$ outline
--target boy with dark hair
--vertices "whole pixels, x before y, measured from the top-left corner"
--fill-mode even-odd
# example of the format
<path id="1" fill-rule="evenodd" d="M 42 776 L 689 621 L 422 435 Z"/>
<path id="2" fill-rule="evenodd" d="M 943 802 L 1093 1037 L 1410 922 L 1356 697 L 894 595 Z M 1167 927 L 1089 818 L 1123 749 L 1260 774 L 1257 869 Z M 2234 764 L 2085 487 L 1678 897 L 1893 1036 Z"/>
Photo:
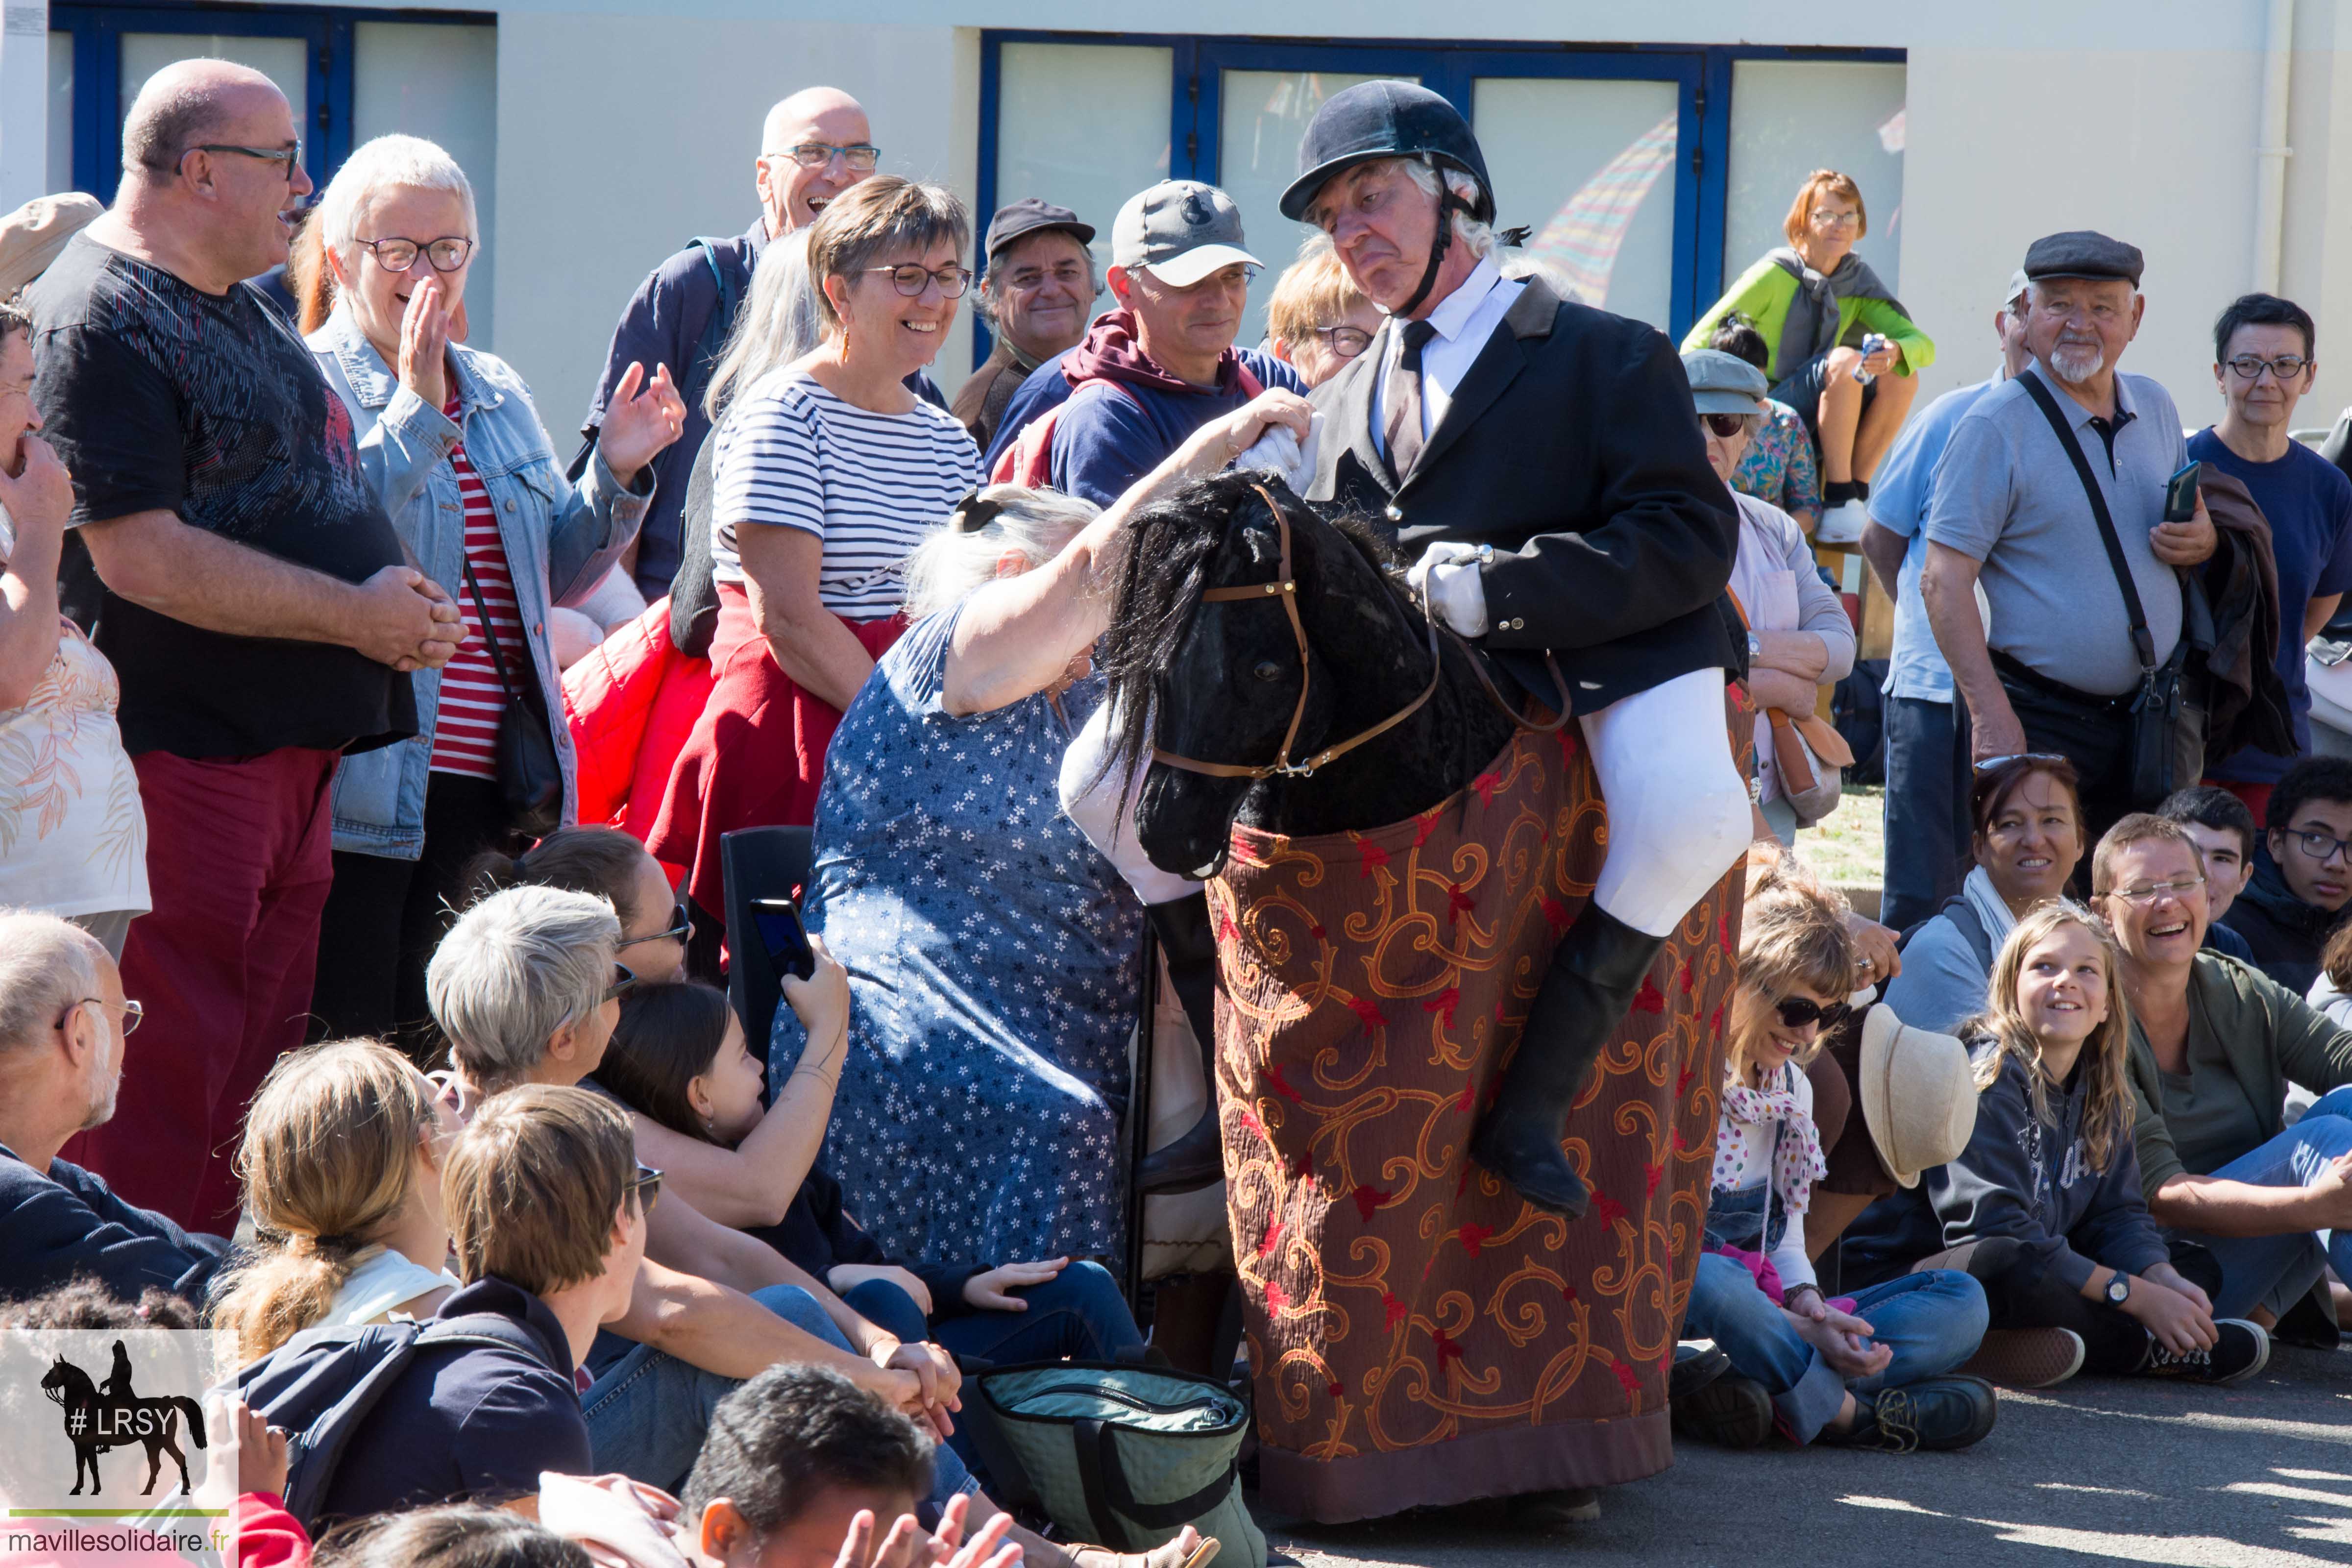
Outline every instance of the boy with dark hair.
<path id="1" fill-rule="evenodd" d="M 2210 921 L 2203 947 L 2252 964 L 2255 962 L 2251 946 L 2241 933 L 2220 921 L 2252 878 L 2258 834 L 2253 816 L 2243 800 L 2228 789 L 2208 784 L 2179 789 L 2164 801 L 2155 814 L 2183 827 L 2197 846 L 2205 869 Z"/>
<path id="2" fill-rule="evenodd" d="M 462 1288 L 445 1300 L 436 1319 L 465 1318 L 515 1342 L 422 1348 L 353 1435 L 319 1511 L 325 1520 L 350 1519 L 452 1500 L 499 1501 L 534 1517 L 541 1471 L 590 1474 L 593 1453 L 575 1373 L 601 1324 L 624 1315 L 644 1247 L 646 1215 L 658 1193 L 658 1175 L 635 1165 L 631 1124 L 614 1105 L 582 1089 L 525 1085 L 489 1099 L 452 1144 L 442 1171 L 442 1193 Z"/>
<path id="3" fill-rule="evenodd" d="M 912 1515 L 931 1490 L 932 1440 L 910 1420 L 829 1368 L 779 1365 L 747 1382 L 719 1404 L 685 1491 L 680 1518 L 706 1558 L 730 1568 L 831 1568 L 838 1562 L 929 1564 L 932 1543 Z M 943 1512 L 936 1542 L 955 1553 L 950 1568 L 1009 1568 L 1022 1549 L 1002 1543 L 1012 1516 L 999 1513 L 958 1552 L 968 1498 L 959 1496 Z"/>
<path id="4" fill-rule="evenodd" d="M 2318 973 L 2321 952 L 2352 896 L 2352 759 L 2307 757 L 2292 767 L 2269 793 L 2264 841 L 2257 849 L 2252 879 L 2229 911 L 2228 923 L 2247 940 L 2260 969 L 2299 996 L 2307 994 Z"/>

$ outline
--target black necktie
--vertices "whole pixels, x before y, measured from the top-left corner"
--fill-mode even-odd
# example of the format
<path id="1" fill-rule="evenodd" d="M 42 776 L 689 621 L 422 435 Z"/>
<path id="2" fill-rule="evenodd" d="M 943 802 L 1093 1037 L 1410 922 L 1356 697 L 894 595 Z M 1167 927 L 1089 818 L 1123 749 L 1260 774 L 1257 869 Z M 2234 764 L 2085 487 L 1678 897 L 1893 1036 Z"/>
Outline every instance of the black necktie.
<path id="1" fill-rule="evenodd" d="M 1422 382 L 1422 354 L 1426 344 L 1435 334 L 1435 328 L 1426 320 L 1406 321 L 1402 329 L 1401 352 L 1384 390 L 1385 420 L 1383 433 L 1390 470 L 1400 484 L 1409 475 L 1424 445 Z"/>

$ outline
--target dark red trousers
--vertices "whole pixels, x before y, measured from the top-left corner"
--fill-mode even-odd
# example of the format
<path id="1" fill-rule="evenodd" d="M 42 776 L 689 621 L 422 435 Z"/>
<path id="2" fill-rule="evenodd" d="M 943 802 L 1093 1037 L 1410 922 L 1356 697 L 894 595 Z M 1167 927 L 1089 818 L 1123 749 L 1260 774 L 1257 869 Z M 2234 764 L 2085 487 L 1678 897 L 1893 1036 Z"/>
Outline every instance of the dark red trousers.
<path id="1" fill-rule="evenodd" d="M 133 756 L 148 826 L 152 912 L 132 921 L 121 966 L 125 994 L 144 1004 L 144 1022 L 129 1042 L 116 1114 L 106 1125 L 73 1139 L 62 1157 L 99 1172 L 125 1200 L 161 1211 L 189 1228 L 226 1233 L 234 1224 L 240 1191 L 232 1166 L 245 1110 L 260 1079 L 281 1053 L 301 1046 L 311 996 L 321 915 L 331 883 L 330 795 L 337 752 L 289 748 L 250 758 L 192 760 L 155 752 Z"/>

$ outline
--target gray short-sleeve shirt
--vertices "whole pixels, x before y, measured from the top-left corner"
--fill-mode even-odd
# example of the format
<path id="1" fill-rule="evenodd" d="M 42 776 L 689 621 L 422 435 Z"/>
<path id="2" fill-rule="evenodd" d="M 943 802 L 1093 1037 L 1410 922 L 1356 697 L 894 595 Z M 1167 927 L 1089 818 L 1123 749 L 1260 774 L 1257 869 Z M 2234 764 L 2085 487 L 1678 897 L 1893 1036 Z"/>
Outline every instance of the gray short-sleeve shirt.
<path id="1" fill-rule="evenodd" d="M 2137 685 L 2141 668 L 2130 637 L 2128 614 L 2079 479 L 2049 423 L 2020 380 L 1989 391 L 1958 423 L 1938 470 L 1925 537 L 1982 562 L 1980 579 L 1991 608 L 1992 647 L 2040 673 L 2091 694 L 2121 696 Z M 2168 658 L 2180 635 L 2182 603 L 2177 574 L 2155 557 L 2147 534 L 2160 521 L 2166 481 L 2187 462 L 2186 442 L 2172 398 L 2156 380 L 2119 373 L 2116 378 L 2117 419 L 2112 456 L 2091 415 L 2037 364 L 2030 371 L 2053 388 L 2101 488 L 2140 595 L 2158 661 Z"/>

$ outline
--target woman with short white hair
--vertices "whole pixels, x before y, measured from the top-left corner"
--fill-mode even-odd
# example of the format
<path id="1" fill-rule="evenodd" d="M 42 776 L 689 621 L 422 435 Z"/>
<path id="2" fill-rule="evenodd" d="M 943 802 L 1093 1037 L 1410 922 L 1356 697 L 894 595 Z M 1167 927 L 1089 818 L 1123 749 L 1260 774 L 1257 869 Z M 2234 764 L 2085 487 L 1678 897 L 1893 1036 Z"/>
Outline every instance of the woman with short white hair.
<path id="1" fill-rule="evenodd" d="M 1089 651 L 1104 627 L 1110 581 L 1128 518 L 1190 479 L 1216 471 L 1276 422 L 1303 435 L 1307 405 L 1281 391 L 1206 426 L 1107 511 L 1057 492 L 997 485 L 972 491 L 919 541 L 907 562 L 908 627 L 845 712 L 824 777 L 805 917 L 849 972 L 853 1013 L 824 1159 L 884 1248 L 903 1257 L 1047 1262 L 1110 1256 L 1120 1248 L 1118 1115 L 1128 1096 L 1127 1042 L 1137 1015 L 1143 911 L 1120 876 L 1061 809 L 1057 785 L 1065 752 L 1101 698 Z M 771 1081 L 784 1081 L 806 1042 L 797 1019 L 782 1009 L 775 1024 Z"/>
<path id="2" fill-rule="evenodd" d="M 520 376 L 499 358 L 462 343 L 466 287 L 481 244 L 471 183 L 442 147 L 416 137 L 389 134 L 359 147 L 326 188 L 314 220 L 336 290 L 333 313 L 307 341 L 355 425 L 362 464 L 416 563 L 452 589 L 462 609 L 467 639 L 444 668 L 417 672 L 418 735 L 395 746 L 344 759 L 333 785 L 334 879 L 322 930 L 313 1009 L 331 1035 L 375 1036 L 416 1046 L 429 1027 L 424 977 L 470 860 L 486 849 L 543 835 L 574 817 L 576 764 L 547 630 L 552 608 L 585 600 L 633 539 L 652 492 L 650 459 L 678 437 L 685 411 L 667 366 L 633 367 L 616 389 L 590 470 L 571 484 Z"/>

